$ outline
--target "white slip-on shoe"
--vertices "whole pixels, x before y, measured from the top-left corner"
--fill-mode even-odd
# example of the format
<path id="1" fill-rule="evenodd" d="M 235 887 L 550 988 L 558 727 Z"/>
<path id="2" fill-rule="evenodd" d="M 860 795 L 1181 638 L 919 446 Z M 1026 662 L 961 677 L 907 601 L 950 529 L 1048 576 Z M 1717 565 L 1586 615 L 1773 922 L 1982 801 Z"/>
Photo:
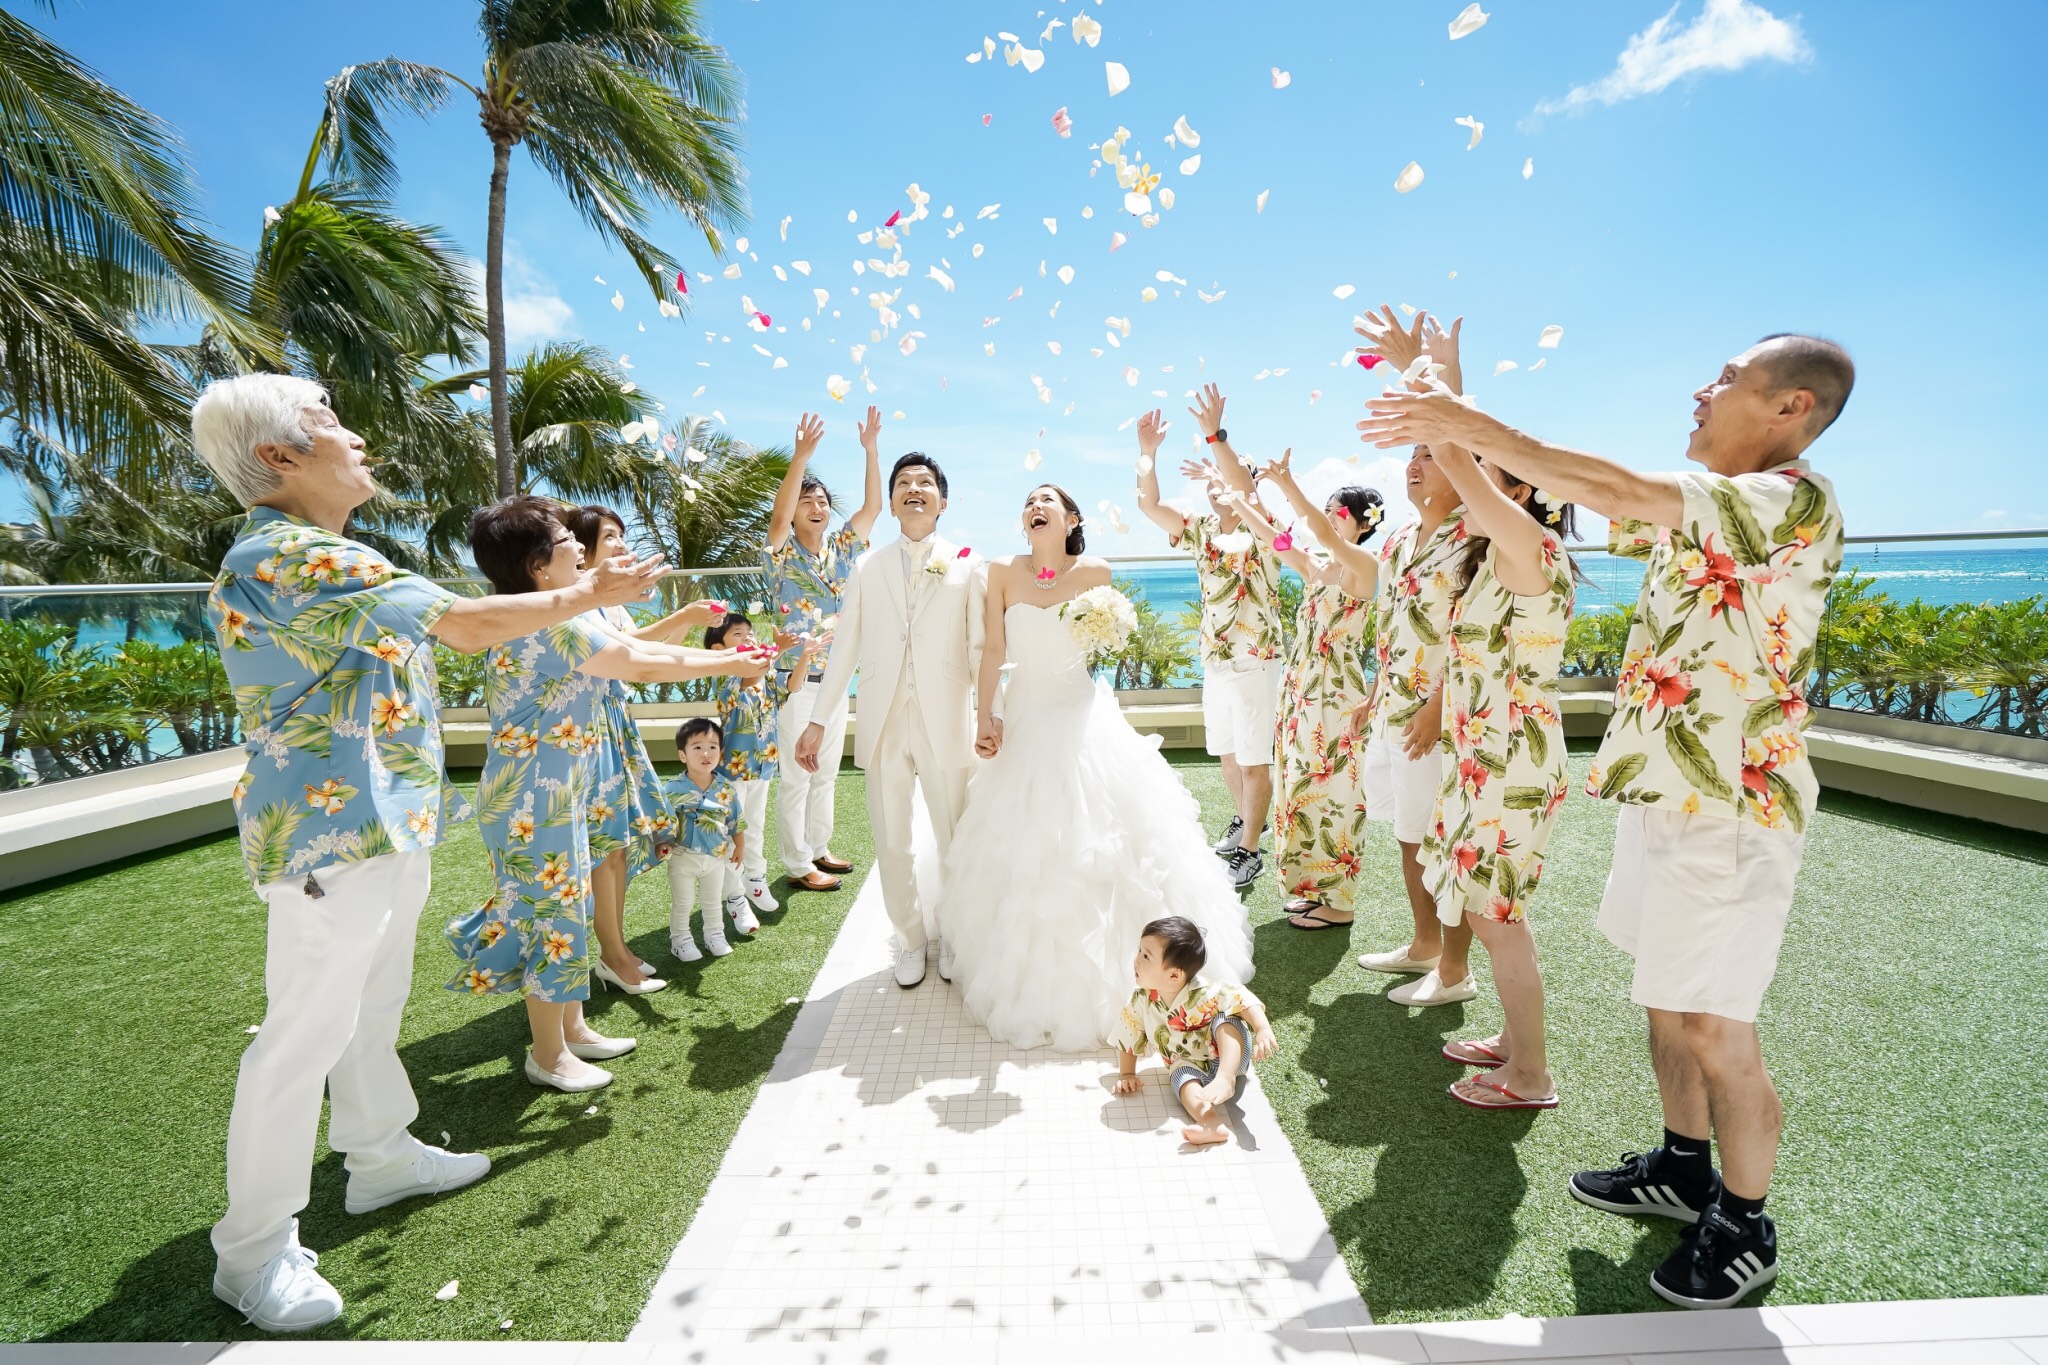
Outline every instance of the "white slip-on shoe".
<path id="1" fill-rule="evenodd" d="M 895 981 L 901 987 L 907 989 L 917 986 L 925 978 L 926 952 L 923 944 L 913 948 L 901 948 L 896 954 L 893 971 Z"/>
<path id="2" fill-rule="evenodd" d="M 343 1311 L 343 1301 L 337 1290 L 316 1271 L 317 1255 L 295 1244 L 251 1275 L 231 1278 L 216 1270 L 212 1293 L 244 1315 L 246 1321 L 266 1332 L 285 1333 L 306 1331 L 335 1320 Z"/>
<path id="3" fill-rule="evenodd" d="M 601 1068 L 592 1068 L 592 1074 L 586 1079 L 572 1078 L 540 1068 L 529 1050 L 525 1057 L 524 1067 L 526 1078 L 533 1084 L 546 1088 L 553 1088 L 566 1093 L 579 1093 L 599 1089 L 610 1084 L 614 1078 L 612 1073 Z"/>
<path id="4" fill-rule="evenodd" d="M 672 954 L 678 961 L 686 963 L 700 961 L 704 955 L 693 936 L 685 936 L 679 939 L 672 936 L 670 944 Z"/>
<path id="5" fill-rule="evenodd" d="M 1422 1007 L 1452 1004 L 1473 1000 L 1477 995 L 1476 985 L 1470 973 L 1458 984 L 1446 987 L 1434 968 L 1419 979 L 1387 991 L 1387 1000 L 1403 1006 Z"/>
<path id="6" fill-rule="evenodd" d="M 1410 958 L 1406 946 L 1391 951 L 1361 954 L 1356 961 L 1362 969 L 1393 974 L 1425 973 L 1434 970 L 1439 958 L 1418 959 Z"/>
<path id="7" fill-rule="evenodd" d="M 937 970 L 941 979 L 949 983 L 953 980 L 954 958 L 949 939 L 941 938 L 939 944 Z"/>
<path id="8" fill-rule="evenodd" d="M 746 900 L 756 910 L 762 913 L 771 913 L 780 909 L 779 904 L 772 895 L 765 880 L 753 879 L 748 882 L 746 892 Z"/>
<path id="9" fill-rule="evenodd" d="M 571 1054 L 584 1061 L 595 1062 L 610 1060 L 633 1052 L 637 1046 L 637 1039 L 628 1037 L 610 1037 L 598 1036 L 594 1042 L 571 1042 L 566 1044 L 566 1048 Z"/>
<path id="10" fill-rule="evenodd" d="M 480 1153 L 457 1154 L 421 1143 L 417 1157 L 376 1172 L 364 1174 L 351 1173 L 347 1185 L 344 1207 L 349 1214 L 364 1214 L 411 1197 L 455 1190 L 481 1179 L 492 1168 L 489 1157 Z"/>

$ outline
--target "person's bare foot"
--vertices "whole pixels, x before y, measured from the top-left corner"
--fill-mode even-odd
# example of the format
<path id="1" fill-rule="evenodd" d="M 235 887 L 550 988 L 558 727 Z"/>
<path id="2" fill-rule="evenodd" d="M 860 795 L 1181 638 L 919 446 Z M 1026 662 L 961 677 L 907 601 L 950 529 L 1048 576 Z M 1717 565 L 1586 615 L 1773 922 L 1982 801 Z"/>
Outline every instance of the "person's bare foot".
<path id="1" fill-rule="evenodd" d="M 1478 1040 L 1456 1040 L 1446 1043 L 1442 1053 L 1448 1058 L 1477 1068 L 1493 1068 L 1507 1065 L 1511 1057 L 1506 1036 L 1496 1035 L 1490 1038 Z"/>
<path id="2" fill-rule="evenodd" d="M 1180 1133 L 1184 1141 L 1192 1145 L 1201 1146 L 1212 1145 L 1224 1142 L 1229 1135 L 1219 1118 L 1212 1118 L 1208 1124 L 1191 1125 L 1183 1128 Z"/>

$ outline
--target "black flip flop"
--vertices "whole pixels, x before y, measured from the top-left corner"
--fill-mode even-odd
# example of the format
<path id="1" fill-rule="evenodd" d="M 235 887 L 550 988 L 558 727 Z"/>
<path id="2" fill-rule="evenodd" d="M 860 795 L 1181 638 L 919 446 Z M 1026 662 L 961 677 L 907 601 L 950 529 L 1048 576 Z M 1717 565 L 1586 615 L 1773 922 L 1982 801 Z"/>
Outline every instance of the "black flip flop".
<path id="1" fill-rule="evenodd" d="M 1289 926 L 1305 932 L 1314 932 L 1334 928 L 1349 929 L 1355 921 L 1336 922 L 1323 919 L 1314 911 L 1329 908 L 1325 906 L 1317 906 L 1310 910 L 1299 912 L 1286 920 Z M 1311 922 L 1307 924 L 1296 922 L 1305 918 Z"/>

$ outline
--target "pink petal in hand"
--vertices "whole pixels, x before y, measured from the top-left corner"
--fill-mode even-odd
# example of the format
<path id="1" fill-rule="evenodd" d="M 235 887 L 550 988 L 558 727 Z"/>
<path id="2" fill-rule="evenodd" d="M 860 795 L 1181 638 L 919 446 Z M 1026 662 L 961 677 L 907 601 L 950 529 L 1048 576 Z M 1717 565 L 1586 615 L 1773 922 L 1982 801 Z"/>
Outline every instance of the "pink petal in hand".
<path id="1" fill-rule="evenodd" d="M 1373 368 L 1382 361 L 1382 357 L 1376 354 L 1359 354 L 1356 359 L 1362 367 L 1368 370 Z"/>

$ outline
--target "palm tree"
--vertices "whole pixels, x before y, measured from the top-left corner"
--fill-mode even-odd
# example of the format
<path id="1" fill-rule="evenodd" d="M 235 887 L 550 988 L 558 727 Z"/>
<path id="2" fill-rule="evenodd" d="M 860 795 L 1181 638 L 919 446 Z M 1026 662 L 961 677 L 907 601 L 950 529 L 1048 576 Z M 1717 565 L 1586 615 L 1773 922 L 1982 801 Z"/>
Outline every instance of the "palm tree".
<path id="1" fill-rule="evenodd" d="M 250 286 L 243 259 L 197 227 L 194 184 L 173 131 L 21 19 L 0 9 L 0 423 L 38 427 L 75 451 L 123 455 L 123 482 L 132 492 L 147 488 L 183 431 L 192 394 L 174 360 L 136 335 L 149 326 L 203 319 L 255 353 L 274 354 L 274 342 L 250 318 Z"/>
<path id="2" fill-rule="evenodd" d="M 356 69 L 403 92 L 414 109 L 437 107 L 456 84 L 475 95 L 492 150 L 485 280 L 492 427 L 498 497 L 508 496 L 521 485 L 510 403 L 503 292 L 505 210 L 512 151 L 522 145 L 602 237 L 624 249 L 656 297 L 666 299 L 677 263 L 645 235 L 657 207 L 672 207 L 700 229 L 714 252 L 722 250 L 719 229 L 738 225 L 745 217 L 744 173 L 738 162 L 739 80 L 723 51 L 701 38 L 695 0 L 482 0 L 479 23 L 486 55 L 479 85 L 437 68 L 390 59 Z M 367 98 L 341 105 L 334 135 L 343 149 L 384 148 L 379 101 Z"/>

